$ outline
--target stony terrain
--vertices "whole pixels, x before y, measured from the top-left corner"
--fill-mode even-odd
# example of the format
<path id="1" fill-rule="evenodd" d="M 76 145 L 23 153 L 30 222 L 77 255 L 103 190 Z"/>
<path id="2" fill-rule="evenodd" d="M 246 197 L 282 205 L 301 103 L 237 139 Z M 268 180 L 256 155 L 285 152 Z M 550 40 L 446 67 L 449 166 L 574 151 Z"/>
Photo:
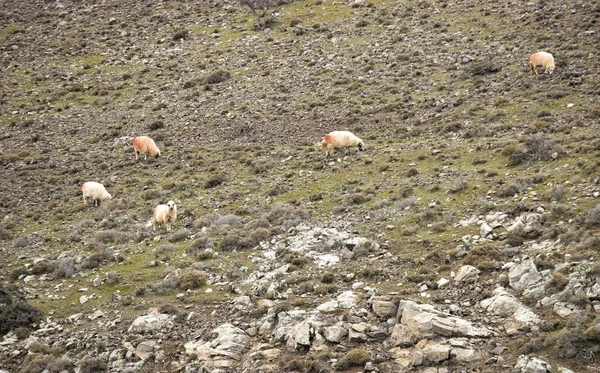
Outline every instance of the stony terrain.
<path id="1" fill-rule="evenodd" d="M 0 372 L 428 372 L 597 372 L 600 335 L 600 72 L 598 60 L 600 1 L 522 1 L 295 0 L 272 9 L 273 25 L 257 31 L 254 17 L 236 1 L 4 1 L 0 16 Z M 340 151 L 327 159 L 317 145 L 325 133 L 337 129 L 352 131 L 365 141 L 366 151 Z M 173 231 L 151 229 L 153 206 L 171 200 L 179 207 Z M 553 53 L 557 65 L 553 75 L 529 76 L 528 55 L 540 49 Z M 131 143 L 138 134 L 153 137 L 162 151 L 161 158 L 136 161 Z M 103 183 L 113 198 L 97 207 L 82 202 L 81 184 L 91 180 Z"/>

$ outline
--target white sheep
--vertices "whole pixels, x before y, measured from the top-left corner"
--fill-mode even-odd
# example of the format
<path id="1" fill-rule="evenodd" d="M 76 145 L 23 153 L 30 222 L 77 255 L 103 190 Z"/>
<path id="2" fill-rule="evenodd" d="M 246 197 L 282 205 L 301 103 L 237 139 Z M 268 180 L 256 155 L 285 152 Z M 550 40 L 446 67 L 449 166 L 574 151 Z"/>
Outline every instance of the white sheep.
<path id="1" fill-rule="evenodd" d="M 155 207 L 154 211 L 153 220 L 153 228 L 155 231 L 157 227 L 165 223 L 167 227 L 167 231 L 171 231 L 171 224 L 175 222 L 177 218 L 177 207 L 173 201 L 170 201 L 165 205 L 162 204 Z"/>
<path id="2" fill-rule="evenodd" d="M 95 204 L 95 206 L 99 206 L 100 201 L 105 200 L 109 200 L 113 197 L 108 193 L 103 185 L 99 183 L 91 181 L 87 181 L 82 185 L 83 199 L 85 204 L 87 204 L 87 199 L 89 198 L 93 200 Z"/>
<path id="3" fill-rule="evenodd" d="M 359 152 L 364 149 L 364 145 L 363 141 L 352 133 L 348 131 L 333 131 L 325 136 L 321 143 L 321 148 L 326 149 L 326 156 L 329 156 L 333 149 L 353 147 L 358 147 Z"/>
<path id="4" fill-rule="evenodd" d="M 146 136 L 134 137 L 133 141 L 134 151 L 136 156 L 136 160 L 138 160 L 140 155 L 144 154 L 144 159 L 147 160 L 147 153 L 157 158 L 160 156 L 160 150 L 152 139 Z"/>
<path id="5" fill-rule="evenodd" d="M 555 67 L 555 63 L 552 54 L 545 52 L 538 52 L 531 55 L 529 64 L 530 68 L 530 73 L 537 75 L 537 68 L 540 67 L 544 68 L 544 73 L 552 74 Z"/>

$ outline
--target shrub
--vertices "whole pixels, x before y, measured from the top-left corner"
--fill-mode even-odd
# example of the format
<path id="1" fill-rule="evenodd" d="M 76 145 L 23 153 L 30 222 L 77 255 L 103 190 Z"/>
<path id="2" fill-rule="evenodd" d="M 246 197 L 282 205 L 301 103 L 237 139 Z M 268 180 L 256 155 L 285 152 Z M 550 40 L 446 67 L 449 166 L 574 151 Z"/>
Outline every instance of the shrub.
<path id="1" fill-rule="evenodd" d="M 99 250 L 98 252 L 94 253 L 83 261 L 82 266 L 82 268 L 86 269 L 90 269 L 97 268 L 104 262 L 108 261 L 110 257 L 108 251 L 104 250 Z"/>
<path id="2" fill-rule="evenodd" d="M 149 129 L 154 131 L 160 129 L 164 127 L 164 122 L 160 120 L 156 120 L 149 125 Z"/>
<path id="3" fill-rule="evenodd" d="M 177 242 L 182 241 L 188 238 L 192 233 L 189 229 L 185 228 L 183 228 L 178 230 L 174 233 L 172 235 L 169 239 L 170 242 Z"/>
<path id="4" fill-rule="evenodd" d="M 221 83 L 231 78 L 231 74 L 229 72 L 222 70 L 217 70 L 219 71 L 213 72 L 204 77 L 203 82 L 206 84 L 216 84 Z"/>
<path id="5" fill-rule="evenodd" d="M 490 56 L 487 60 L 478 62 L 474 62 L 467 70 L 474 76 L 484 75 L 499 72 L 502 68 L 501 66 L 493 62 L 492 58 Z"/>
<path id="6" fill-rule="evenodd" d="M 99 358 L 89 358 L 84 360 L 81 365 L 78 372 L 81 373 L 101 373 L 108 372 L 108 367 L 107 363 L 103 360 Z"/>
<path id="7" fill-rule="evenodd" d="M 320 281 L 325 284 L 329 284 L 333 283 L 335 279 L 335 275 L 334 274 L 330 272 L 325 272 L 321 277 Z"/>
<path id="8" fill-rule="evenodd" d="M 19 302 L 15 304 L 9 303 L 0 307 L 0 332 L 6 332 L 19 327 L 27 327 L 29 328 L 41 321 L 42 314 L 40 310 L 24 302 Z M 0 290 L 4 290 L 1 287 Z"/>
<path id="9" fill-rule="evenodd" d="M 559 272 L 554 272 L 551 279 L 549 281 L 548 286 L 551 286 L 555 288 L 559 291 L 561 291 L 568 285 L 569 281 L 568 277 L 563 274 Z"/>
<path id="10" fill-rule="evenodd" d="M 600 203 L 593 208 L 587 211 L 586 211 L 584 219 L 585 224 L 589 227 L 593 227 L 598 226 L 600 225 Z"/>
<path id="11" fill-rule="evenodd" d="M 238 0 L 241 6 L 246 8 L 252 13 L 256 16 L 256 22 L 254 26 L 255 30 L 261 30 L 267 27 L 273 23 L 272 12 L 268 12 L 270 8 L 274 7 L 280 3 L 280 0 Z"/>
<path id="12" fill-rule="evenodd" d="M 47 366 L 51 363 L 51 357 L 40 354 L 35 353 L 26 356 L 25 360 L 23 361 L 21 369 L 20 368 L 19 373 L 39 373 L 45 371 Z"/>
<path id="13" fill-rule="evenodd" d="M 74 259 L 70 257 L 64 257 L 59 259 L 58 258 L 55 274 L 56 278 L 71 278 L 76 272 L 74 265 Z"/>
<path id="14" fill-rule="evenodd" d="M 449 190 L 449 192 L 453 194 L 458 193 L 468 187 L 468 183 L 465 181 L 461 181 L 463 180 L 456 182 Z"/>
<path id="15" fill-rule="evenodd" d="M 597 323 L 597 324 L 589 326 L 586 330 L 584 334 L 585 339 L 589 341 L 596 342 L 596 343 L 600 342 L 600 323 Z"/>
<path id="16" fill-rule="evenodd" d="M 40 261 L 39 261 L 32 266 L 31 269 L 31 273 L 37 275 L 54 272 L 56 264 L 50 260 L 44 259 Z"/>
<path id="17" fill-rule="evenodd" d="M 294 206 L 289 204 L 279 202 L 274 205 L 270 212 L 269 212 L 264 216 L 271 224 L 276 225 L 282 225 L 283 230 L 286 230 L 299 224 L 304 220 L 308 219 L 310 216 L 309 212 L 299 207 Z"/>
<path id="18" fill-rule="evenodd" d="M 163 279 L 163 280 L 159 282 L 152 287 L 153 292 L 160 294 L 165 294 L 176 288 L 178 284 L 178 279 L 176 273 L 170 270 Z M 145 293 L 145 289 L 141 289 L 139 295 L 143 295 Z"/>
<path id="19" fill-rule="evenodd" d="M 352 204 L 361 204 L 365 202 L 366 200 L 365 196 L 361 193 L 356 193 L 348 195 L 347 195 L 344 200 L 345 205 Z"/>
<path id="20" fill-rule="evenodd" d="M 178 41 L 182 39 L 187 38 L 188 34 L 189 34 L 188 30 L 177 30 L 173 35 L 173 39 L 174 41 Z"/>
<path id="21" fill-rule="evenodd" d="M 61 357 L 61 358 L 51 361 L 48 365 L 46 369 L 51 373 L 60 373 L 66 371 L 71 371 L 74 366 L 74 365 L 71 361 L 71 360 L 65 357 Z"/>
<path id="22" fill-rule="evenodd" d="M 122 277 L 118 272 L 114 271 L 109 271 L 106 276 L 106 283 L 110 285 L 114 285 L 119 283 L 121 281 Z"/>
<path id="23" fill-rule="evenodd" d="M 174 252 L 175 248 L 174 245 L 170 244 L 171 243 L 167 243 L 165 244 L 159 245 L 159 246 L 153 249 L 153 253 L 155 256 L 159 256 L 168 255 Z"/>
<path id="24" fill-rule="evenodd" d="M 526 158 L 529 160 L 549 160 L 554 149 L 555 144 L 546 137 L 547 136 L 542 135 L 538 135 L 530 138 L 525 139 L 524 143 L 526 148 Z"/>
<path id="25" fill-rule="evenodd" d="M 205 189 L 209 189 L 217 186 L 222 184 L 225 180 L 225 178 L 224 174 L 220 173 L 210 177 L 205 183 L 204 186 Z"/>
<path id="26" fill-rule="evenodd" d="M 179 277 L 179 287 L 184 290 L 191 289 L 196 289 L 203 286 L 207 284 L 207 278 L 206 274 L 202 271 L 191 269 L 186 269 Z"/>
<path id="27" fill-rule="evenodd" d="M 26 275 L 29 273 L 26 267 L 18 267 L 11 272 L 9 278 L 13 281 L 17 280 L 20 276 L 25 275 Z"/>
<path id="28" fill-rule="evenodd" d="M 226 235 L 221 241 L 219 247 L 224 251 L 242 250 L 243 249 L 250 248 L 252 245 L 250 241 L 236 232 L 233 232 Z"/>
<path id="29" fill-rule="evenodd" d="M 351 367 L 364 366 L 370 359 L 369 353 L 361 349 L 352 349 L 343 357 L 337 362 L 336 366 L 336 370 L 345 370 Z"/>

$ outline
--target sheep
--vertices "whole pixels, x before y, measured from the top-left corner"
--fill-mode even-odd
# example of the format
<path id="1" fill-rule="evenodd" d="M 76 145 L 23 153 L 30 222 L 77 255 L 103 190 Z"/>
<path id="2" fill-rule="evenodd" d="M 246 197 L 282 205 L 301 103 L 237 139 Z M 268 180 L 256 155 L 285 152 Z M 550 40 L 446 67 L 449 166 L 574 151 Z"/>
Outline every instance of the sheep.
<path id="1" fill-rule="evenodd" d="M 100 201 L 105 200 L 109 200 L 113 197 L 108 193 L 103 185 L 99 183 L 91 181 L 87 181 L 82 185 L 83 199 L 85 204 L 88 204 L 87 199 L 89 198 L 93 200 L 96 206 L 98 206 Z"/>
<path id="2" fill-rule="evenodd" d="M 537 75 L 537 67 L 544 67 L 544 72 L 551 75 L 555 67 L 555 63 L 552 54 L 545 52 L 538 52 L 531 55 L 529 64 L 530 68 L 530 73 Z"/>
<path id="3" fill-rule="evenodd" d="M 170 201 L 165 205 L 162 204 L 155 207 L 154 211 L 153 220 L 153 228 L 156 232 L 156 227 L 166 223 L 167 228 L 167 232 L 171 230 L 171 224 L 175 222 L 177 218 L 177 207 L 173 201 Z"/>
<path id="4" fill-rule="evenodd" d="M 136 156 L 136 160 L 139 160 L 139 155 L 144 155 L 144 159 L 147 160 L 147 153 L 157 158 L 160 156 L 160 150 L 152 139 L 146 136 L 140 136 L 133 139 L 133 143 L 134 151 Z"/>
<path id="5" fill-rule="evenodd" d="M 321 148 L 326 150 L 326 156 L 328 157 L 333 149 L 353 147 L 357 147 L 360 152 L 364 149 L 364 145 L 363 141 L 352 133 L 348 131 L 333 131 L 325 136 L 321 143 Z"/>

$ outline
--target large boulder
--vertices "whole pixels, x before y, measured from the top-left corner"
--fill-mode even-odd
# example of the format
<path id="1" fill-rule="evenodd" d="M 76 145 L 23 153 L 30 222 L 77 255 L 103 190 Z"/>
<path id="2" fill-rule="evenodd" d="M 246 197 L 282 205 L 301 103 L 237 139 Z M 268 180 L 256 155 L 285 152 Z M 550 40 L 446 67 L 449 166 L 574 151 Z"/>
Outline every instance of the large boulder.
<path id="1" fill-rule="evenodd" d="M 488 312 L 492 314 L 505 317 L 509 317 L 521 325 L 528 327 L 540 323 L 539 317 L 530 309 L 517 300 L 517 298 L 510 293 L 506 292 L 504 288 L 500 287 L 493 291 L 493 296 L 480 302 L 480 305 Z"/>
<path id="2" fill-rule="evenodd" d="M 527 258 L 520 263 L 511 267 L 509 271 L 509 283 L 512 288 L 519 291 L 523 291 L 529 287 L 538 283 L 541 282 L 542 278 L 538 272 L 535 264 L 531 258 Z"/>
<path id="3" fill-rule="evenodd" d="M 430 305 L 420 304 L 410 301 L 401 301 L 399 307 L 397 316 L 401 323 L 407 327 L 403 330 L 395 327 L 396 335 L 392 338 L 398 338 L 397 333 L 402 331 L 408 333 L 407 339 L 400 339 L 398 345 L 406 345 L 407 340 L 414 336 L 414 339 L 419 339 L 428 338 L 436 335 L 446 337 L 459 337 L 486 338 L 492 336 L 493 333 L 488 329 L 483 327 L 477 327 L 468 321 L 460 318 L 447 315 L 436 310 Z"/>
<path id="4" fill-rule="evenodd" d="M 189 341 L 184 345 L 187 355 L 196 355 L 199 360 L 204 361 L 212 359 L 231 359 L 238 360 L 242 354 L 248 347 L 248 337 L 244 331 L 237 327 L 229 323 L 225 323 L 214 329 L 210 335 L 214 336 L 209 342 L 201 341 Z"/>
<path id="5" fill-rule="evenodd" d="M 173 320 L 175 316 L 164 314 L 157 313 L 138 317 L 133 322 L 130 327 L 128 331 L 131 333 L 135 333 L 150 334 L 158 332 L 167 332 L 171 330 L 174 326 Z"/>
<path id="6" fill-rule="evenodd" d="M 552 369 L 550 364 L 538 358 L 534 357 L 530 357 L 525 355 L 521 355 L 518 359 L 515 368 L 520 370 L 521 373 L 551 373 Z"/>

